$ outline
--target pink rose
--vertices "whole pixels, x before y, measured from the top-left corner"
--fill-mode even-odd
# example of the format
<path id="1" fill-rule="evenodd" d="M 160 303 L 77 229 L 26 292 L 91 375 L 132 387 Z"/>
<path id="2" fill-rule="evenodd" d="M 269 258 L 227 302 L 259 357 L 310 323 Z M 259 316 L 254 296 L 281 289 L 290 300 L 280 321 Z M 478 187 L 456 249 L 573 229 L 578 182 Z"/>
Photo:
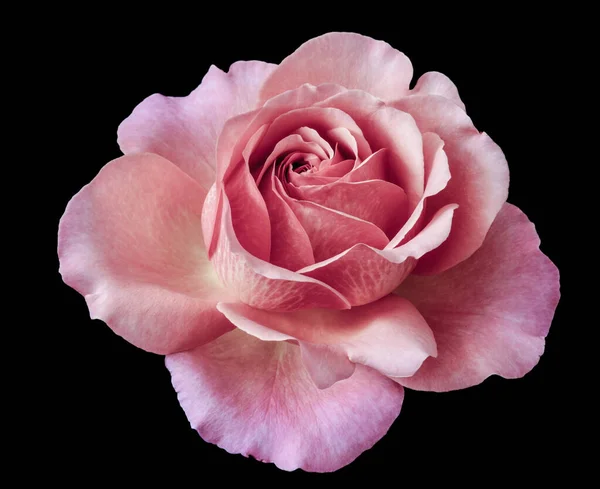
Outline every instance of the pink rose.
<path id="1" fill-rule="evenodd" d="M 92 317 L 104 320 L 117 334 L 144 350 L 164 355 L 183 410 L 202 438 L 231 452 L 271 462 L 284 470 L 333 471 L 349 463 L 382 437 L 400 412 L 405 386 L 418 390 L 445 391 L 473 386 L 494 374 L 509 378 L 522 377 L 538 363 L 559 297 L 558 270 L 540 250 L 535 228 L 518 208 L 506 203 L 509 175 L 505 156 L 491 138 L 474 127 L 452 81 L 438 72 L 425 73 L 411 90 L 412 67 L 408 58 L 385 43 L 355 34 L 331 33 L 308 41 L 278 66 L 256 61 L 234 63 L 227 74 L 212 66 L 198 88 L 183 99 L 151 95 L 118 128 L 118 142 L 125 155 L 111 162 L 69 202 L 59 228 L 60 271 L 65 282 L 85 296 Z"/>

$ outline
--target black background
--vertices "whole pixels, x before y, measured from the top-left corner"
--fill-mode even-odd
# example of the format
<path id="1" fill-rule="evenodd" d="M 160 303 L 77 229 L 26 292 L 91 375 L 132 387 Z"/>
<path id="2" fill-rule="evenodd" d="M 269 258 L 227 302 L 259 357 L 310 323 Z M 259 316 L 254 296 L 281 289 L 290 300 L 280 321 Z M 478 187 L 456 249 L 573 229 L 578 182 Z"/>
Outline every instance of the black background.
<path id="1" fill-rule="evenodd" d="M 486 487 L 499 476 L 544 479 L 576 471 L 569 441 L 573 406 L 578 404 L 576 393 L 562 392 L 570 374 L 565 369 L 570 342 L 565 310 L 569 292 L 562 218 L 565 190 L 553 141 L 555 130 L 548 101 L 553 96 L 552 73 L 557 71 L 555 55 L 558 44 L 554 32 L 532 29 L 529 20 L 488 22 L 495 14 L 485 15 L 485 23 L 464 19 L 434 27 L 423 16 L 409 22 L 400 18 L 387 29 L 378 20 L 360 17 L 347 22 L 334 15 L 325 21 L 250 21 L 232 26 L 230 16 L 199 16 L 183 26 L 180 22 L 186 11 L 165 12 L 159 20 L 123 19 L 117 14 L 92 26 L 90 22 L 63 22 L 54 32 L 50 74 L 58 85 L 52 94 L 56 134 L 49 149 L 60 157 L 48 206 L 52 213 L 47 231 L 54 241 L 51 260 L 54 297 L 49 327 L 54 330 L 53 373 L 45 403 L 57 413 L 43 426 L 48 447 L 42 450 L 54 476 L 85 480 L 105 474 L 118 480 L 125 476 L 188 477 L 199 486 L 212 479 L 233 476 L 255 483 L 267 481 L 332 483 L 365 478 L 373 483 L 390 478 L 395 487 L 414 479 L 424 484 L 440 476 L 444 481 L 474 479 Z M 488 133 L 506 153 L 511 173 L 509 201 L 522 209 L 535 224 L 542 241 L 541 248 L 562 271 L 562 297 L 547 342 L 546 351 L 537 367 L 522 379 L 509 380 L 493 377 L 470 389 L 442 394 L 407 391 L 402 412 L 386 436 L 350 465 L 332 474 L 285 473 L 274 466 L 231 454 L 205 442 L 191 429 L 179 405 L 162 357 L 139 350 L 112 333 L 104 323 L 90 319 L 83 297 L 61 282 L 55 250 L 57 224 L 69 199 L 109 161 L 121 155 L 116 142 L 116 126 L 147 96 L 157 92 L 174 96 L 186 95 L 197 86 L 212 63 L 225 71 L 235 60 L 254 59 L 278 63 L 304 41 L 331 30 L 353 31 L 384 40 L 410 57 L 417 77 L 430 69 L 446 73 L 455 83 L 477 128 Z"/>

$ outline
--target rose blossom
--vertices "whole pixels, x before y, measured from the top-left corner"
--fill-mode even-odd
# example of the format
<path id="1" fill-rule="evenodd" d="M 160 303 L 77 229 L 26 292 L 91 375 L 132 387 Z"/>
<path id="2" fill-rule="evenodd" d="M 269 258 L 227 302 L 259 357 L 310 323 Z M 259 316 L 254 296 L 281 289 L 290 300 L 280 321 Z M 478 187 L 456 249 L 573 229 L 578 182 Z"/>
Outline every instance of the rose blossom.
<path id="1" fill-rule="evenodd" d="M 424 73 L 411 91 L 412 66 L 408 58 L 385 43 L 355 34 L 331 33 L 308 41 L 279 65 L 255 61 L 234 63 L 227 74 L 212 66 L 198 88 L 185 98 L 151 95 L 118 128 L 118 142 L 125 155 L 107 164 L 69 203 L 59 226 L 60 271 L 65 282 L 85 296 L 92 318 L 102 319 L 118 334 L 142 349 L 164 355 L 180 402 L 193 428 L 206 440 L 232 452 L 271 462 L 285 470 L 333 471 L 351 462 L 384 435 L 401 410 L 405 386 L 418 390 L 447 391 L 476 385 L 494 373 L 507 378 L 523 377 L 538 362 L 559 296 L 558 270 L 540 250 L 535 227 L 517 207 L 506 203 L 509 175 L 505 156 L 491 138 L 474 127 L 453 83 L 439 72 Z"/>

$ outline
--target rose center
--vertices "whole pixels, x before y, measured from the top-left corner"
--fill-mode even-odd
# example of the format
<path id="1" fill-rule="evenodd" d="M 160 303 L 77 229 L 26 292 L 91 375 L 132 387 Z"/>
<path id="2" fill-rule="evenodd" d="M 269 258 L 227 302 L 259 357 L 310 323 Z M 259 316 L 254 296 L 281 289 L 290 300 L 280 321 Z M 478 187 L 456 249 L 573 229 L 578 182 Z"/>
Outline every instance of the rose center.
<path id="1" fill-rule="evenodd" d="M 311 167 L 310 163 L 302 160 L 301 161 L 297 161 L 292 163 L 292 170 L 297 173 L 302 173 L 309 170 Z"/>

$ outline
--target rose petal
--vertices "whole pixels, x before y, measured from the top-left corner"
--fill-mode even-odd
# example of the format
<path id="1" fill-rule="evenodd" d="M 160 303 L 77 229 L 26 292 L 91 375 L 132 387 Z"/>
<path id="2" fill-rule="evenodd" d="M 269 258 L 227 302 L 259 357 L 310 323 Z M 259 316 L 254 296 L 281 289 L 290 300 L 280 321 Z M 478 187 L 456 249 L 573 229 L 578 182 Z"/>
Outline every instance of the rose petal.
<path id="1" fill-rule="evenodd" d="M 248 113 L 233 117 L 225 123 L 217 141 L 217 181 L 221 181 L 240 164 L 244 161 L 242 154 L 248 142 L 257 131 L 266 124 L 270 124 L 279 116 L 293 110 L 310 106 L 343 91 L 345 88 L 332 84 L 327 84 L 316 87 L 307 83 L 297 89 L 282 94 L 270 100 L 259 109 Z"/>
<path id="2" fill-rule="evenodd" d="M 211 67 L 199 86 L 187 97 L 165 97 L 159 94 L 155 94 L 147 98 L 136 107 L 130 116 L 121 123 L 118 130 L 118 143 L 124 154 L 147 152 L 156 153 L 170 160 L 195 179 L 207 190 L 214 181 L 215 153 L 217 138 L 226 120 L 234 116 L 254 109 L 257 105 L 257 92 L 266 78 L 277 65 L 255 61 L 241 61 L 231 65 L 228 73 L 223 72 L 214 66 Z"/>
<path id="3" fill-rule="evenodd" d="M 239 453 L 266 462 L 272 462 L 282 469 L 291 471 L 297 468 L 315 472 L 327 472 L 336 470 L 351 462 L 364 451 L 368 449 L 385 434 L 399 413 L 403 398 L 402 386 L 370 369 L 359 365 L 351 377 L 325 390 L 319 390 L 313 383 L 302 364 L 299 347 L 288 343 L 264 342 L 236 330 L 207 345 L 189 351 L 167 356 L 166 362 L 181 405 L 191 425 L 207 442 L 214 443 L 231 453 Z"/>
<path id="4" fill-rule="evenodd" d="M 305 200 L 299 200 L 289 197 L 286 193 L 278 179 L 275 183 L 275 188 L 289 207 L 294 213 L 309 237 L 315 260 L 320 262 L 347 250 L 357 243 L 362 243 L 382 250 L 389 241 L 384 232 L 374 224 L 342 212 Z"/>
<path id="5" fill-rule="evenodd" d="M 323 150 L 326 154 L 328 159 L 329 158 L 333 157 L 334 150 L 327 140 L 324 139 L 318 132 L 311 128 L 303 126 L 297 129 L 295 133 L 299 135 L 307 142 L 313 142 L 318 144 Z"/>
<path id="6" fill-rule="evenodd" d="M 238 165 L 228 176 L 227 180 L 223 184 L 223 188 L 227 195 L 230 208 L 232 223 L 241 246 L 252 255 L 262 260 L 269 261 L 271 252 L 271 224 L 266 204 L 247 165 Z"/>
<path id="7" fill-rule="evenodd" d="M 266 172 L 270 170 L 275 161 L 279 158 L 290 152 L 297 152 L 312 153 L 323 159 L 327 158 L 327 155 L 320 145 L 314 142 L 307 142 L 298 134 L 292 134 L 283 137 L 280 141 L 276 143 L 270 155 L 265 160 L 256 179 L 257 185 L 260 185 L 262 179 Z M 252 155 L 248 155 L 249 159 Z"/>
<path id="8" fill-rule="evenodd" d="M 387 171 L 390 175 L 390 181 L 401 187 L 406 192 L 412 209 L 422 195 L 424 187 L 424 169 L 422 142 L 422 136 L 412 115 L 385 104 L 370 94 L 359 90 L 350 90 L 335 95 L 317 104 L 318 106 L 336 108 L 348 114 L 361 129 L 372 150 L 376 151 L 383 148 L 388 149 L 387 155 L 389 167 Z"/>
<path id="9" fill-rule="evenodd" d="M 260 95 L 261 101 L 265 101 L 287 90 L 294 89 L 304 83 L 318 85 L 324 83 L 335 83 L 350 89 L 361 89 L 385 100 L 393 100 L 405 95 L 408 91 L 413 72 L 410 60 L 403 54 L 384 42 L 375 40 L 360 34 L 332 32 L 307 41 L 283 61 L 264 83 Z"/>
<path id="10" fill-rule="evenodd" d="M 467 260 L 443 274 L 432 277 L 409 277 L 396 292 L 415 304 L 434 331 L 439 353 L 437 359 L 427 359 L 419 371 L 412 378 L 399 380 L 404 386 L 420 390 L 446 391 L 464 388 L 478 384 L 491 375 L 496 374 L 506 378 L 522 377 L 536 365 L 544 349 L 544 338 L 548 332 L 559 297 L 559 280 L 558 271 L 551 261 L 539 250 L 539 239 L 533 225 L 517 207 L 505 204 L 490 229 L 482 246 Z"/>
<path id="11" fill-rule="evenodd" d="M 345 127 L 338 127 L 327 131 L 327 138 L 336 145 L 336 149 L 339 149 L 346 153 L 347 158 L 351 156 L 355 159 L 358 159 L 359 149 L 354 135 Z M 341 161 L 343 158 L 340 158 Z"/>
<path id="12" fill-rule="evenodd" d="M 423 195 L 410 216 L 399 231 L 390 241 L 385 249 L 392 249 L 415 236 L 426 221 L 426 216 L 423 212 L 425 205 L 428 198 L 442 191 L 446 186 L 451 177 L 449 169 L 447 156 L 443 150 L 444 143 L 438 135 L 433 133 L 423 133 L 423 150 L 425 171 L 426 185 Z M 378 162 L 374 162 L 371 167 L 376 167 Z"/>
<path id="13" fill-rule="evenodd" d="M 251 166 L 263 163 L 279 141 L 302 127 L 308 126 L 320 133 L 326 133 L 331 130 L 342 127 L 349 131 L 356 143 L 358 155 L 362 158 L 368 157 L 371 153 L 371 149 L 363 134 L 361 129 L 349 115 L 336 108 L 312 107 L 305 107 L 291 110 L 275 118 L 267 130 L 259 145 L 254 150 L 250 160 Z"/>
<path id="14" fill-rule="evenodd" d="M 418 80 L 414 88 L 410 91 L 410 95 L 438 95 L 450 100 L 462 109 L 465 110 L 465 106 L 460 97 L 456 85 L 445 75 L 439 72 L 432 71 L 423 74 Z"/>
<path id="15" fill-rule="evenodd" d="M 264 142 L 269 124 L 280 115 L 288 111 L 309 105 L 340 92 L 343 88 L 333 85 L 325 85 L 318 87 L 307 85 L 275 98 L 260 109 L 231 118 L 225 124 L 217 142 L 217 189 L 225 188 L 228 198 L 237 238 L 245 249 L 259 259 L 268 261 L 270 256 L 270 241 L 269 222 L 266 207 L 254 180 L 247 160 L 244 160 L 244 151 L 248 159 Z M 250 141 L 257 132 L 262 133 L 254 140 Z"/>
<path id="16" fill-rule="evenodd" d="M 317 172 L 313 173 L 316 177 L 321 178 L 335 177 L 335 180 L 337 180 L 345 175 L 350 171 L 351 171 L 354 165 L 354 160 L 335 161 L 335 159 L 329 161 L 330 164 L 324 167 L 322 166 Z M 310 180 L 308 178 L 304 181 L 306 185 L 309 185 Z M 340 154 L 337 152 L 336 156 Z"/>
<path id="17" fill-rule="evenodd" d="M 359 244 L 331 258 L 299 270 L 298 273 L 314 278 L 328 284 L 343 295 L 354 306 L 366 304 L 385 296 L 391 292 L 405 279 L 415 266 L 415 260 L 439 246 L 447 237 L 450 232 L 455 205 L 449 205 L 439 211 L 424 229 L 411 240 L 399 247 L 389 250 L 379 250 L 363 244 Z"/>
<path id="18" fill-rule="evenodd" d="M 301 354 L 302 362 L 314 384 L 320 389 L 325 389 L 330 387 L 337 382 L 351 377 L 356 368 L 356 364 L 349 360 L 348 356 L 340 352 L 336 346 L 331 346 L 314 344 L 303 342 L 299 342 Z"/>
<path id="19" fill-rule="evenodd" d="M 148 351 L 163 354 L 193 347 L 215 338 L 233 328 L 215 308 L 216 300 L 230 295 L 221 286 L 206 255 L 203 243 L 200 215 L 206 192 L 192 179 L 164 158 L 153 154 L 137 154 L 121 157 L 107 164 L 93 181 L 72 198 L 60 222 L 58 241 L 60 272 L 66 283 L 85 296 L 92 318 L 102 319 L 117 333 L 133 344 Z"/>
<path id="20" fill-rule="evenodd" d="M 448 269 L 471 256 L 479 247 L 483 241 L 488 230 L 507 197 L 509 176 L 507 162 L 500 148 L 484 133 L 479 133 L 463 110 L 454 103 L 440 96 L 409 96 L 394 102 L 394 106 L 412 114 L 422 132 L 433 132 L 438 134 L 445 143 L 444 150 L 447 155 L 451 179 L 444 191 L 428 199 L 425 221 L 444 205 L 454 202 L 460 206 L 453 224 L 451 234 L 443 245 L 420 260 L 415 272 L 431 274 L 438 273 Z"/>
<path id="21" fill-rule="evenodd" d="M 405 193 L 401 188 L 389 182 L 381 180 L 369 180 L 361 182 L 347 182 L 339 181 L 323 186 L 303 186 L 299 188 L 288 185 L 289 193 L 294 198 L 310 202 L 345 213 L 377 226 L 390 238 L 394 236 L 405 222 L 408 216 L 408 206 Z"/>
<path id="22" fill-rule="evenodd" d="M 279 267 L 296 270 L 315 263 L 311 243 L 307 234 L 294 213 L 280 195 L 274 189 L 275 172 L 273 167 L 270 177 L 262 179 L 261 191 L 269 213 L 271 237 L 270 235 L 271 249 L 270 263 Z"/>
<path id="23" fill-rule="evenodd" d="M 327 284 L 274 265 L 259 259 L 248 253 L 240 244 L 232 227 L 231 214 L 226 194 L 220 194 L 221 210 L 218 219 L 220 226 L 218 230 L 214 255 L 211 260 L 218 275 L 229 290 L 234 292 L 239 300 L 254 307 L 270 310 L 288 311 L 305 308 L 318 308 L 345 309 L 350 307 L 346 299 Z"/>
<path id="24" fill-rule="evenodd" d="M 436 356 L 436 344 L 430 328 L 415 307 L 408 301 L 391 294 L 377 301 L 345 311 L 310 310 L 281 313 L 259 310 L 243 304 L 231 303 L 220 303 L 217 307 L 231 322 L 244 331 L 264 341 L 284 341 L 292 339 L 299 340 L 304 347 L 311 349 L 311 355 L 304 363 L 326 361 L 331 366 L 331 356 L 342 356 L 353 362 L 368 366 L 387 376 L 402 377 L 413 375 L 428 356 Z M 342 376 L 337 378 L 331 377 L 335 381 L 346 378 Z M 337 374 L 348 373 L 341 368 Z M 341 362 L 335 367 L 343 366 Z M 337 373 L 329 371 L 330 375 Z"/>
<path id="25" fill-rule="evenodd" d="M 376 151 L 347 174 L 340 179 L 341 181 L 354 182 L 358 182 L 368 180 L 382 180 L 394 183 L 396 180 L 388 156 L 388 151 L 385 147 Z"/>

